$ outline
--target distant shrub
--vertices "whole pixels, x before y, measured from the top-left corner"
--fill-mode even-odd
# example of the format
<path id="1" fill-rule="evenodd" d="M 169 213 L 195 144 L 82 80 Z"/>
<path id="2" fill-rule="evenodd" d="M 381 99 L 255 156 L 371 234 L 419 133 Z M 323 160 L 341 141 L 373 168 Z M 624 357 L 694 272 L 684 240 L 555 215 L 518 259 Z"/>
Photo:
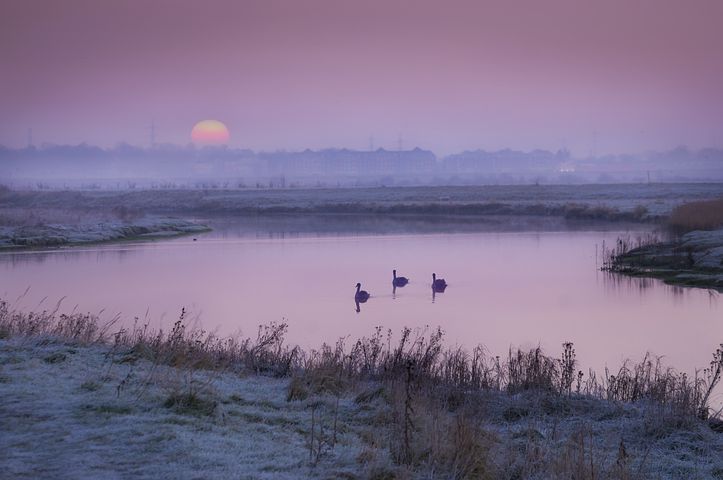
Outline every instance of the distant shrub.
<path id="1" fill-rule="evenodd" d="M 559 213 L 568 219 L 581 220 L 604 221 L 645 221 L 650 220 L 648 208 L 643 205 L 637 205 L 631 210 L 622 210 L 612 207 L 604 205 L 592 205 L 572 203 L 568 203 L 559 208 Z"/>
<path id="2" fill-rule="evenodd" d="M 648 213 L 648 208 L 643 205 L 637 205 L 632 211 L 632 215 L 637 219 L 643 219 Z"/>
<path id="3" fill-rule="evenodd" d="M 140 210 L 123 205 L 113 207 L 112 212 L 119 220 L 125 222 L 131 222 L 143 216 Z"/>

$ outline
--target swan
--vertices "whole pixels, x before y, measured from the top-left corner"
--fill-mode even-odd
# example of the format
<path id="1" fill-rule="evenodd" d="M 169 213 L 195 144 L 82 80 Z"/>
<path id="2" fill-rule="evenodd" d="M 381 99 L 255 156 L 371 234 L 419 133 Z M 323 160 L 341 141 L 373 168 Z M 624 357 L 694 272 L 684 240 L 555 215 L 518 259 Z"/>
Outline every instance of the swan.
<path id="1" fill-rule="evenodd" d="M 398 277 L 397 278 L 396 271 L 397 270 L 393 270 L 393 286 L 396 287 L 404 287 L 409 282 L 408 278 L 402 276 Z"/>
<path id="2" fill-rule="evenodd" d="M 433 273 L 432 276 L 433 280 L 432 285 L 433 290 L 437 292 L 444 292 L 447 286 L 447 284 L 445 280 L 441 278 L 436 278 L 436 273 Z"/>
<path id="3" fill-rule="evenodd" d="M 361 290 L 361 283 L 357 283 L 356 286 L 355 301 L 360 303 L 364 303 L 365 302 L 370 298 L 370 294 L 367 291 Z"/>

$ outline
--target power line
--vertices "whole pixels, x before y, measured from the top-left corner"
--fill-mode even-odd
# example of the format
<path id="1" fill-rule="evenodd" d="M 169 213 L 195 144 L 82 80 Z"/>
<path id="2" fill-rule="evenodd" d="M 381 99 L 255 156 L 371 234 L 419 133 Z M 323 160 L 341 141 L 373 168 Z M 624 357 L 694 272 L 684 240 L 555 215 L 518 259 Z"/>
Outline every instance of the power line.
<path id="1" fill-rule="evenodd" d="M 597 146 L 598 134 L 597 130 L 594 130 L 593 133 L 593 158 L 597 158 Z"/>
<path id="2" fill-rule="evenodd" d="M 150 127 L 150 146 L 151 148 L 155 147 L 156 143 L 155 136 L 155 124 L 154 119 L 152 119 Z"/>

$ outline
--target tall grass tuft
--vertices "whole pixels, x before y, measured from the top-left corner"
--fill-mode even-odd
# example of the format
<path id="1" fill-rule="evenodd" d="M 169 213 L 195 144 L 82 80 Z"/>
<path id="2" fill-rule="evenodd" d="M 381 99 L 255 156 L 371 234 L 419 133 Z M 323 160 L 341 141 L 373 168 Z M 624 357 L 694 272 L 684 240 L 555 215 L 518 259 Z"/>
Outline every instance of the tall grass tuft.
<path id="1" fill-rule="evenodd" d="M 723 227 L 723 198 L 713 200 L 697 201 L 683 204 L 675 207 L 671 213 L 668 223 L 669 227 L 676 233 L 680 234 L 695 230 L 710 230 Z"/>

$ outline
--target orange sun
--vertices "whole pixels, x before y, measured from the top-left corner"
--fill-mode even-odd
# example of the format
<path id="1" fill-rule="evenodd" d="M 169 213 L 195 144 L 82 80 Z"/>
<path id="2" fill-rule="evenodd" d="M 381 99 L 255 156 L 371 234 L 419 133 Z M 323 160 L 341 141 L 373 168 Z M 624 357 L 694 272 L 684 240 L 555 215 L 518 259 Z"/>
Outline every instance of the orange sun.
<path id="1" fill-rule="evenodd" d="M 219 145 L 228 143 L 230 136 L 229 130 L 222 122 L 215 120 L 203 120 L 197 123 L 196 123 L 191 132 L 191 138 L 193 142 L 206 145 Z"/>

